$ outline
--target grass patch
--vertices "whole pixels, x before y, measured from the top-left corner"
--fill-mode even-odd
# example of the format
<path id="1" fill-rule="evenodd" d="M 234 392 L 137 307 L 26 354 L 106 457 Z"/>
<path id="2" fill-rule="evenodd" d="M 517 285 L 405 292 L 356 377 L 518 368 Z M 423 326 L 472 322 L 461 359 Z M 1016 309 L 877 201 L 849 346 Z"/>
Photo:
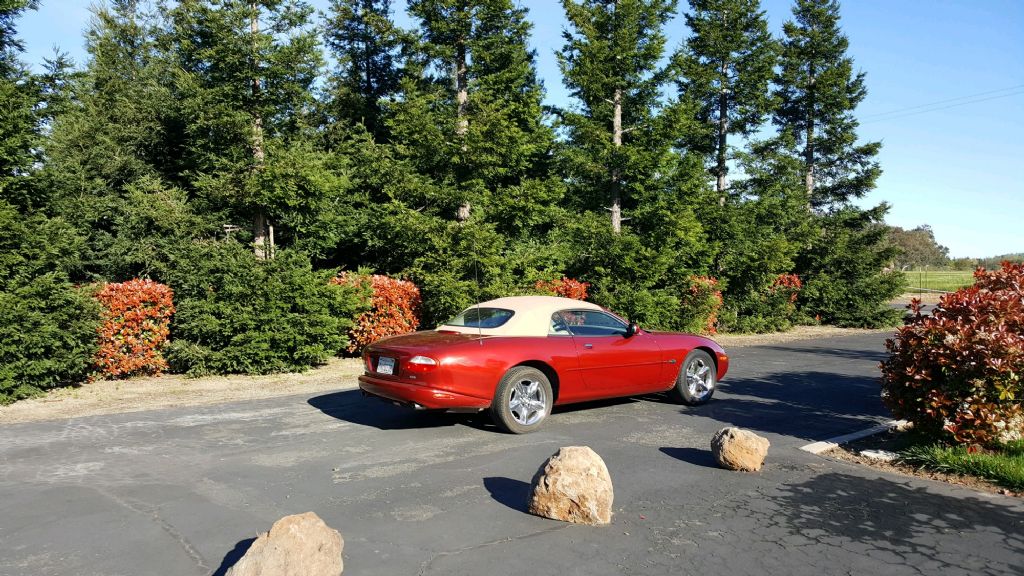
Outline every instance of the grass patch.
<path id="1" fill-rule="evenodd" d="M 1024 491 L 1024 441 L 1015 441 L 1001 446 L 997 449 L 969 453 L 967 447 L 936 444 L 911 446 L 900 452 L 899 460 L 910 465 L 940 472 L 975 476 L 988 480 L 1006 488 L 1016 491 Z"/>
<path id="2" fill-rule="evenodd" d="M 951 292 L 963 287 L 974 285 L 973 271 L 939 270 L 921 270 L 919 271 L 904 271 L 903 273 L 907 281 L 907 291 L 912 292 L 918 289 L 947 291 Z"/>

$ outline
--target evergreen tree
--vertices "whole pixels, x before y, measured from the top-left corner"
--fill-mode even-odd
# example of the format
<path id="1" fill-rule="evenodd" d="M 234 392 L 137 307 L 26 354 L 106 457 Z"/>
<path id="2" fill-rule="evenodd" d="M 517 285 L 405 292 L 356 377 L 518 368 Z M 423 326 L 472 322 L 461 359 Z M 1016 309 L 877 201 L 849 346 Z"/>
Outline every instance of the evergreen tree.
<path id="1" fill-rule="evenodd" d="M 685 97 L 697 103 L 701 129 L 692 141 L 694 148 L 710 157 L 712 174 L 716 177 L 716 190 L 724 204 L 729 155 L 728 137 L 732 135 L 749 136 L 761 127 L 770 109 L 769 87 L 776 58 L 776 44 L 769 33 L 767 20 L 758 0 L 690 0 L 690 11 L 686 15 L 686 22 L 691 31 L 684 50 L 678 57 L 681 74 L 680 90 Z"/>
<path id="2" fill-rule="evenodd" d="M 140 189 L 163 195 L 166 181 L 183 180 L 177 145 L 173 138 L 175 116 L 167 67 L 156 43 L 153 14 L 144 13 L 138 0 L 117 0 L 96 9 L 86 36 L 87 63 L 85 69 L 68 83 L 66 101 L 56 111 L 44 150 L 48 161 L 40 176 L 51 196 L 49 210 L 73 223 L 87 240 L 85 275 L 119 281 L 152 271 L 153 262 L 124 248 L 140 247 L 165 241 L 166 237 L 142 238 L 131 234 L 132 242 L 118 240 L 120 223 L 131 219 L 150 202 L 139 198 Z M 207 228 L 193 222 L 182 234 L 196 234 Z M 165 230 L 164 225 L 149 230 Z"/>
<path id="3" fill-rule="evenodd" d="M 307 201 L 305 195 L 324 192 L 281 181 L 268 190 L 260 173 L 273 159 L 267 154 L 276 141 L 284 144 L 300 136 L 308 125 L 308 116 L 313 99 L 311 88 L 322 66 L 320 47 L 311 19 L 314 10 L 299 0 L 183 0 L 168 12 L 170 27 L 162 39 L 179 71 L 174 94 L 180 103 L 183 149 L 187 160 L 186 171 L 205 211 L 222 213 L 230 221 L 246 217 L 251 222 L 256 256 L 271 257 L 275 246 L 273 220 L 281 216 L 280 207 Z"/>
<path id="4" fill-rule="evenodd" d="M 581 213 L 567 229 L 573 248 L 569 273 L 592 283 L 592 295 L 597 302 L 623 312 L 646 325 L 663 328 L 680 328 L 685 322 L 680 309 L 680 298 L 695 270 L 706 267 L 703 233 L 694 213 L 694 201 L 703 186 L 703 169 L 693 156 L 679 153 L 678 147 L 692 127 L 693 109 L 682 102 L 664 103 L 664 89 L 672 81 L 671 70 L 663 64 L 665 38 L 662 29 L 674 11 L 674 1 L 644 2 L 636 0 L 563 0 L 570 27 L 563 33 L 566 43 L 558 56 L 564 79 L 578 105 L 558 112 L 567 140 L 559 151 L 559 160 L 569 184 L 569 209 Z M 604 212 L 611 211 L 611 227 Z"/>
<path id="5" fill-rule="evenodd" d="M 660 62 L 664 53 L 665 37 L 662 30 L 676 6 L 672 0 L 645 2 L 638 0 L 562 0 L 570 28 L 563 33 L 566 43 L 558 56 L 565 83 L 580 105 L 579 109 L 561 111 L 560 117 L 569 138 L 565 156 L 569 179 L 574 183 L 572 191 L 578 199 L 577 208 L 596 211 L 606 208 L 610 209 L 612 230 L 616 234 L 621 231 L 624 210 L 636 208 L 645 192 L 650 190 L 668 144 L 665 132 L 659 124 L 660 99 L 666 76 Z"/>
<path id="6" fill-rule="evenodd" d="M 36 0 L 2 0 L 0 4 L 0 199 L 6 200 L 25 210 L 37 208 L 39 203 L 34 197 L 28 176 L 38 158 L 36 145 L 39 134 L 39 119 L 35 111 L 42 99 L 36 80 L 19 60 L 23 45 L 16 35 L 15 21 L 26 9 L 36 9 Z"/>
<path id="7" fill-rule="evenodd" d="M 853 61 L 847 54 L 849 42 L 839 27 L 839 3 L 835 0 L 797 0 L 793 10 L 794 20 L 785 22 L 776 95 L 779 103 L 773 119 L 780 131 L 780 144 L 803 158 L 806 188 L 813 207 L 825 207 L 863 196 L 872 188 L 881 171 L 875 158 L 881 145 L 877 142 L 858 144 L 856 134 L 857 122 L 853 111 L 866 95 L 864 72 L 853 73 Z"/>
<path id="8" fill-rule="evenodd" d="M 820 234 L 797 256 L 796 265 L 805 287 L 800 301 L 806 313 L 830 324 L 878 326 L 898 321 L 900 314 L 889 309 L 886 302 L 900 293 L 904 276 L 886 271 L 896 251 L 887 243 L 885 230 L 881 223 L 888 206 L 884 204 L 865 211 L 849 203 L 871 191 L 881 171 L 875 158 L 881 143 L 857 143 L 855 109 L 866 95 L 864 72 L 854 73 L 852 60 L 846 53 L 849 43 L 839 27 L 839 3 L 835 0 L 797 0 L 793 10 L 794 20 L 785 23 L 776 96 L 779 103 L 773 119 L 780 131 L 775 143 L 778 154 L 800 159 L 808 202 L 820 228 Z"/>
<path id="9" fill-rule="evenodd" d="M 409 4 L 409 12 L 420 21 L 422 29 L 417 49 L 421 56 L 411 62 L 406 71 L 405 102 L 396 107 L 396 128 L 423 171 L 440 180 L 451 180 L 459 190 L 463 220 L 468 217 L 466 201 L 480 202 L 501 187 L 519 185 L 525 178 L 546 176 L 544 159 L 553 144 L 553 132 L 543 123 L 542 88 L 535 74 L 535 54 L 527 45 L 531 27 L 526 18 L 526 10 L 514 6 L 511 0 L 416 0 Z"/>
<path id="10" fill-rule="evenodd" d="M 878 327 L 895 325 L 902 319 L 903 311 L 891 308 L 885 303 L 901 293 L 906 283 L 904 275 L 899 272 L 884 272 L 898 253 L 897 249 L 886 241 L 887 229 L 882 220 L 889 206 L 882 204 L 866 211 L 849 206 L 834 211 L 822 217 L 821 233 L 813 242 L 811 246 L 797 257 L 797 267 L 804 279 L 804 288 L 800 296 L 802 308 L 810 315 L 819 318 L 823 323 L 851 327 Z"/>
<path id="11" fill-rule="evenodd" d="M 371 199 L 364 210 L 367 224 L 359 239 L 371 254 L 383 247 L 388 253 L 381 261 L 395 264 L 423 286 L 428 321 L 443 320 L 478 297 L 521 291 L 539 278 L 538 271 L 554 276 L 563 257 L 548 235 L 565 217 L 561 205 L 564 186 L 552 175 L 548 159 L 554 140 L 553 130 L 545 123 L 542 105 L 543 91 L 535 73 L 534 53 L 527 44 L 531 28 L 524 10 L 509 0 L 410 1 L 409 12 L 421 24 L 415 42 L 405 48 L 400 95 L 385 108 L 393 153 L 378 154 L 377 175 L 356 167 L 355 174 Z M 393 249 L 395 236 L 408 237 L 401 250 Z"/>
<path id="12" fill-rule="evenodd" d="M 377 141 L 386 141 L 386 131 L 382 116 L 381 100 L 399 91 L 400 79 L 400 51 L 405 41 L 405 33 L 396 26 L 391 18 L 391 0 L 332 0 L 325 25 L 325 40 L 339 66 L 331 79 L 328 97 L 329 121 L 345 125 L 362 124 Z"/>

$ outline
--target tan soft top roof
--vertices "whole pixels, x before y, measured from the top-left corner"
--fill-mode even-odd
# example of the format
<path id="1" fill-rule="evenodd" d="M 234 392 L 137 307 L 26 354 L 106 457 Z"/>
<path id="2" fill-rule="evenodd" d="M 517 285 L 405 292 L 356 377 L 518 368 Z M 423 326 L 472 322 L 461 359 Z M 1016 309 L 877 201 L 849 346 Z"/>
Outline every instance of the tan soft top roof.
<path id="1" fill-rule="evenodd" d="M 498 308 L 511 310 L 515 313 L 505 324 L 496 328 L 482 328 L 461 326 L 441 325 L 436 329 L 464 333 L 497 336 L 548 336 L 552 313 L 557 311 L 571 309 L 592 309 L 601 310 L 601 306 L 588 302 L 567 298 L 548 296 L 517 296 L 515 297 L 506 297 L 480 303 L 470 308 Z"/>

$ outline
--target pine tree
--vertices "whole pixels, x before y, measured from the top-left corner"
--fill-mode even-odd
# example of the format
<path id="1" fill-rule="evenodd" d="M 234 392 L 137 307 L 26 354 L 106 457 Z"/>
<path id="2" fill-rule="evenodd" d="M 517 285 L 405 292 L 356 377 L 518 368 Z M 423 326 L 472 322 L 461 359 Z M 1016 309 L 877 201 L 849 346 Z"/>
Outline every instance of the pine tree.
<path id="1" fill-rule="evenodd" d="M 839 3 L 835 0 L 797 0 L 793 10 L 794 20 L 785 23 L 776 93 L 779 103 L 773 119 L 780 131 L 780 144 L 801 156 L 804 162 L 805 184 L 812 206 L 819 208 L 843 203 L 852 198 L 859 198 L 872 189 L 881 171 L 875 158 L 880 148 L 879 142 L 859 144 L 856 135 L 857 121 L 853 112 L 866 95 L 864 72 L 853 73 L 853 61 L 847 54 L 849 43 L 839 26 Z"/>
<path id="2" fill-rule="evenodd" d="M 39 202 L 34 197 L 28 177 L 38 157 L 36 144 L 39 136 L 39 119 L 35 110 L 42 99 L 37 81 L 19 59 L 24 44 L 17 38 L 15 24 L 17 19 L 26 9 L 35 9 L 38 3 L 34 0 L 6 0 L 0 3 L 0 198 L 26 210 L 38 207 Z"/>
<path id="3" fill-rule="evenodd" d="M 518 185 L 524 178 L 544 176 L 544 158 L 552 146 L 553 134 L 543 122 L 542 89 L 535 72 L 535 54 L 527 45 L 531 27 L 524 9 L 515 7 L 510 0 L 410 1 L 409 12 L 421 22 L 421 36 L 417 49 L 420 55 L 406 69 L 406 102 L 396 108 L 403 143 L 409 144 L 424 172 L 440 179 L 451 179 L 461 190 L 463 219 L 468 216 L 466 200 L 478 201 L 501 187 Z"/>
<path id="4" fill-rule="evenodd" d="M 405 33 L 395 25 L 391 17 L 391 0 L 332 0 L 329 14 L 325 23 L 325 40 L 339 66 L 330 81 L 328 100 L 329 122 L 338 122 L 345 125 L 362 124 L 377 141 L 382 142 L 388 140 L 382 115 L 381 100 L 399 91 L 401 48 L 406 42 Z"/>
<path id="5" fill-rule="evenodd" d="M 800 302 L 805 312 L 827 323 L 860 326 L 878 326 L 898 322 L 900 313 L 889 308 L 885 302 L 899 294 L 904 283 L 902 275 L 885 271 L 896 253 L 886 240 L 882 220 L 889 205 L 865 209 L 854 206 L 850 200 L 864 196 L 873 188 L 881 170 L 876 159 L 881 143 L 857 143 L 855 109 L 866 95 L 864 72 L 853 73 L 853 61 L 847 54 L 849 43 L 839 26 L 839 3 L 835 0 L 796 0 L 793 20 L 785 23 L 776 93 L 779 104 L 773 118 L 780 131 L 775 143 L 776 153 L 800 160 L 808 205 L 820 232 L 796 258 L 796 269 L 805 283 Z"/>
<path id="6" fill-rule="evenodd" d="M 720 201 L 724 203 L 727 184 L 728 162 L 730 157 L 728 139 L 730 135 L 749 136 L 761 127 L 770 109 L 769 87 L 776 58 L 776 44 L 769 33 L 767 20 L 758 0 L 690 0 L 690 12 L 686 14 L 686 22 L 692 33 L 678 58 L 681 75 L 680 90 L 683 96 L 698 104 L 698 118 L 703 128 L 692 142 L 695 149 L 709 155 Z"/>
<path id="7" fill-rule="evenodd" d="M 638 0 L 562 0 L 570 28 L 563 33 L 566 42 L 558 56 L 565 83 L 581 107 L 577 110 L 563 110 L 560 115 L 569 139 L 565 157 L 575 193 L 582 201 L 578 207 L 588 210 L 610 209 L 613 233 L 621 232 L 624 210 L 637 207 L 640 198 L 649 188 L 668 144 L 657 117 L 666 74 L 660 63 L 664 52 L 665 38 L 662 29 L 673 13 L 675 2 L 671 0 L 642 1 Z"/>
<path id="8" fill-rule="evenodd" d="M 170 28 L 163 39 L 179 71 L 174 94 L 181 104 L 184 150 L 188 160 L 187 172 L 198 175 L 192 183 L 210 211 L 225 210 L 229 217 L 248 217 L 252 225 L 254 247 L 257 257 L 271 257 L 275 246 L 272 209 L 287 205 L 295 200 L 279 196 L 290 191 L 287 182 L 268 191 L 260 174 L 270 160 L 267 151 L 277 142 L 286 142 L 300 134 L 308 123 L 307 117 L 313 100 L 312 87 L 322 65 L 319 42 L 311 22 L 313 11 L 305 2 L 290 0 L 182 0 L 169 13 Z"/>

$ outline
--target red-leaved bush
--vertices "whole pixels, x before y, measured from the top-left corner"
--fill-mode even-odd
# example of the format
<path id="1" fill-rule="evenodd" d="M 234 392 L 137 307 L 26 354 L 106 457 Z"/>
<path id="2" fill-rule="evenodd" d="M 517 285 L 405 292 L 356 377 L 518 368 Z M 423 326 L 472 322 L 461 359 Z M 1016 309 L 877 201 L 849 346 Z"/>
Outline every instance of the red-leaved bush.
<path id="1" fill-rule="evenodd" d="M 910 306 L 914 316 L 885 343 L 891 357 L 881 365 L 884 400 L 895 416 L 912 421 L 918 429 L 936 436 L 946 436 L 964 444 L 989 444 L 1019 425 L 1024 393 L 1024 265 L 1004 262 L 1000 269 L 991 272 L 975 271 L 975 285 L 943 296 L 931 315 L 922 315 L 920 301 L 915 299 Z"/>
<path id="2" fill-rule="evenodd" d="M 795 304 L 798 297 L 799 293 L 803 286 L 802 282 L 796 274 L 786 274 L 784 273 L 779 275 L 773 283 L 771 289 L 772 295 L 777 295 L 781 294 L 785 296 L 790 304 Z"/>
<path id="3" fill-rule="evenodd" d="M 568 277 L 564 277 L 558 280 L 546 281 L 541 280 L 536 282 L 534 287 L 537 291 L 552 295 L 580 300 L 586 300 L 588 293 L 589 283 L 579 281 Z"/>
<path id="4" fill-rule="evenodd" d="M 342 273 L 331 281 L 337 284 L 353 286 L 364 286 L 369 282 L 372 287 L 372 299 L 371 308 L 357 317 L 349 334 L 348 352 L 353 353 L 360 351 L 368 345 L 385 337 L 412 332 L 416 330 L 420 323 L 421 298 L 419 288 L 411 282 L 382 275 L 369 276 L 346 272 Z"/>
<path id="5" fill-rule="evenodd" d="M 101 305 L 101 324 L 98 330 L 99 348 L 93 360 L 98 376 L 106 378 L 124 378 L 140 375 L 158 375 L 168 367 L 162 351 L 168 337 L 170 321 L 174 312 L 173 293 L 170 287 L 150 280 L 135 279 L 122 283 L 105 284 L 96 294 L 96 298 Z"/>
<path id="6" fill-rule="evenodd" d="M 718 314 L 723 302 L 722 293 L 718 287 L 719 283 L 716 278 L 704 276 L 690 276 L 690 285 L 680 300 L 681 312 L 684 316 L 685 330 L 692 332 L 711 334 L 717 334 Z"/>

